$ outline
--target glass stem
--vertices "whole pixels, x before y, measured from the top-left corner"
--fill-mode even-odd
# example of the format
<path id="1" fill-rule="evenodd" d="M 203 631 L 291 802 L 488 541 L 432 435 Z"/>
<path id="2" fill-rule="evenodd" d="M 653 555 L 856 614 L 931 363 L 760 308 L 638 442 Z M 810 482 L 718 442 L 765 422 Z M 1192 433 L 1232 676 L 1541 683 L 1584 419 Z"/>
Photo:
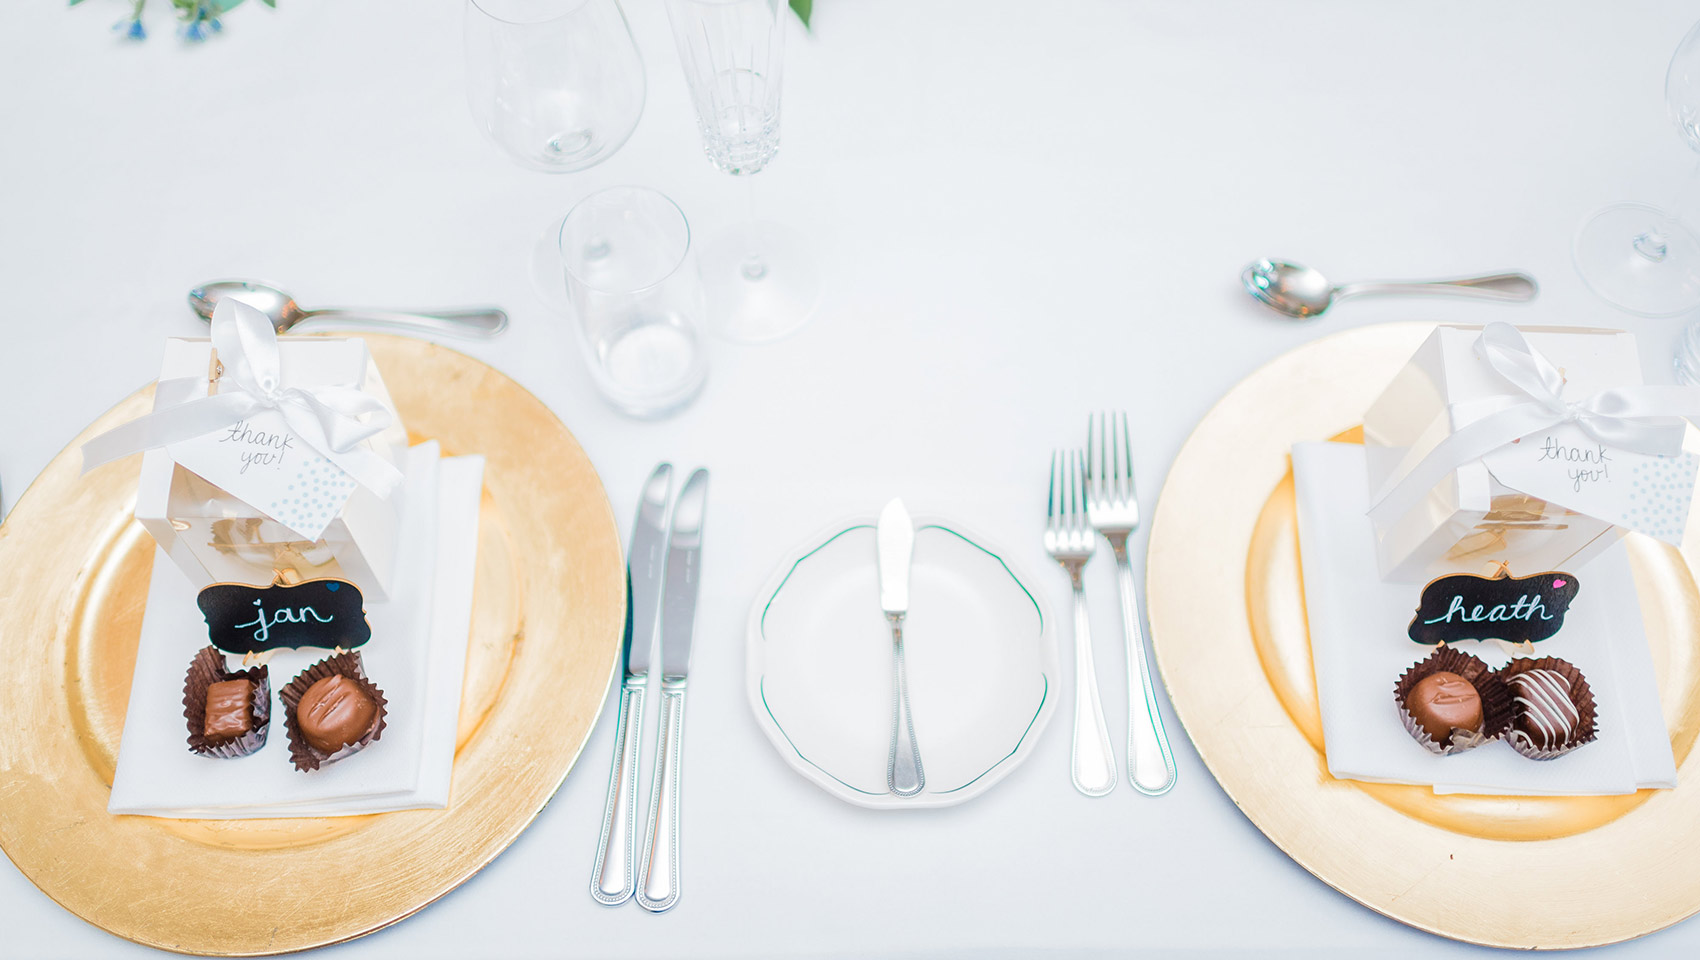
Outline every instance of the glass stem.
<path id="1" fill-rule="evenodd" d="M 1666 238 L 1681 219 L 1681 212 L 1692 198 L 1696 182 L 1700 182 L 1700 160 L 1697 160 L 1674 194 L 1670 201 L 1661 211 L 1662 219 L 1659 227 L 1636 237 L 1633 242 L 1636 252 L 1649 261 L 1662 262 L 1669 251 Z"/>
<path id="2" fill-rule="evenodd" d="M 765 258 L 758 246 L 748 249 L 740 265 L 740 271 L 746 281 L 759 282 L 768 274 L 768 266 Z M 753 176 L 746 175 L 747 187 L 747 195 L 748 222 L 752 231 L 757 222 L 756 209 L 756 190 Z"/>

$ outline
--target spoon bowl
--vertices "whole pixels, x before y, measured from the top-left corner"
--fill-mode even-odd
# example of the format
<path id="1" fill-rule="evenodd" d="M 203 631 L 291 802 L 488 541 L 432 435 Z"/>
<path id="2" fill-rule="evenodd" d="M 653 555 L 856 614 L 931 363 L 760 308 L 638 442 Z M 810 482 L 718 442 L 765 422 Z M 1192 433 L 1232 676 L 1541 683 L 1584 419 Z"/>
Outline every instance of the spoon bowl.
<path id="1" fill-rule="evenodd" d="M 1335 289 L 1319 271 L 1302 265 L 1267 259 L 1261 259 L 1248 266 L 1242 275 L 1242 282 L 1253 297 L 1281 313 L 1296 318 L 1307 318 L 1324 312 L 1331 306 Z"/>
<path id="2" fill-rule="evenodd" d="M 267 316 L 279 334 L 286 333 L 303 319 L 303 311 L 289 294 L 273 286 L 250 280 L 219 280 L 205 283 L 189 291 L 188 300 L 193 310 L 206 321 L 210 322 L 218 302 L 228 296 L 257 309 Z"/>
<path id="3" fill-rule="evenodd" d="M 377 329 L 416 334 L 426 333 L 475 338 L 492 338 L 507 328 L 508 316 L 503 310 L 493 307 L 417 312 L 405 312 L 344 308 L 303 309 L 289 293 L 274 286 L 254 280 L 229 279 L 205 282 L 189 291 L 188 300 L 195 313 L 210 323 L 218 302 L 228 297 L 252 306 L 267 316 L 279 334 L 287 333 L 301 323 L 311 320 L 329 321 L 326 325 L 358 329 Z"/>

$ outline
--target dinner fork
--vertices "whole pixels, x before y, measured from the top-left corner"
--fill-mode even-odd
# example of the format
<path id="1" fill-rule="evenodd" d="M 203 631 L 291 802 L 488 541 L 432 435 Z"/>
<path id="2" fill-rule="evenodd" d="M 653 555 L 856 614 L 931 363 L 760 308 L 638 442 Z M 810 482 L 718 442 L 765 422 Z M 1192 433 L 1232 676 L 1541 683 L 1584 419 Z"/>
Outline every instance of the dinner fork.
<path id="1" fill-rule="evenodd" d="M 1109 793 L 1116 784 L 1117 772 L 1095 672 L 1082 574 L 1083 568 L 1094 552 L 1096 539 L 1084 511 L 1085 463 L 1079 450 L 1068 452 L 1053 452 L 1044 541 L 1046 550 L 1063 568 L 1070 578 L 1074 601 L 1075 677 L 1076 694 L 1071 755 L 1071 778 L 1078 791 L 1094 798 Z"/>
<path id="2" fill-rule="evenodd" d="M 1085 485 L 1088 517 L 1092 528 L 1108 540 L 1115 556 L 1128 663 L 1129 708 L 1128 771 L 1131 785 L 1145 795 L 1156 796 L 1168 792 L 1175 784 L 1176 770 L 1155 695 L 1142 631 L 1134 578 L 1127 550 L 1127 537 L 1139 527 L 1139 512 L 1131 456 L 1131 446 L 1126 414 L 1122 411 L 1118 417 L 1114 413 L 1089 419 Z M 1094 459 L 1094 435 L 1097 455 Z"/>

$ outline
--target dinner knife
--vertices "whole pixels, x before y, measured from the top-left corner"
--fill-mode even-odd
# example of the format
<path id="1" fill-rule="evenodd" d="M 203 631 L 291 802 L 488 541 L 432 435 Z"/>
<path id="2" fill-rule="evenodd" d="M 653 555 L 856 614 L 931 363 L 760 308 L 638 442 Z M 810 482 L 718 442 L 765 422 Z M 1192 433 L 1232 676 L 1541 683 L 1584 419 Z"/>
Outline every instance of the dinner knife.
<path id="1" fill-rule="evenodd" d="M 876 530 L 881 605 L 892 630 L 894 671 L 892 732 L 888 764 L 888 790 L 899 797 L 915 796 L 924 788 L 925 780 L 909 704 L 904 651 L 903 626 L 909 604 L 908 591 L 914 539 L 913 524 L 900 499 L 893 499 L 882 511 Z"/>
<path id="2" fill-rule="evenodd" d="M 593 898 L 606 905 L 620 905 L 634 894 L 635 817 L 639 752 L 644 700 L 657 624 L 668 536 L 664 522 L 672 485 L 672 466 L 664 461 L 656 467 L 645 484 L 628 552 L 628 602 L 622 658 L 624 668 L 615 732 L 615 745 L 600 836 L 590 887 Z"/>
<path id="3" fill-rule="evenodd" d="M 642 855 L 643 875 L 635 895 L 640 905 L 655 913 L 673 908 L 680 894 L 680 806 L 683 728 L 686 690 L 700 576 L 700 555 L 709 473 L 699 468 L 689 477 L 674 506 L 661 615 L 662 703 L 660 712 L 661 732 L 656 754 L 649 819 L 651 824 Z"/>

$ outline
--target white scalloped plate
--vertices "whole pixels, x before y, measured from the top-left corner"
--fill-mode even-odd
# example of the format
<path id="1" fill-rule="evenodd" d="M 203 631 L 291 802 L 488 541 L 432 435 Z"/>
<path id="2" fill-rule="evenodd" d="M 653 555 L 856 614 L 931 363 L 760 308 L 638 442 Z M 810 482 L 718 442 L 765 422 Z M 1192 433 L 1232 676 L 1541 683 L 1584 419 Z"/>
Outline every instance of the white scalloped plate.
<path id="1" fill-rule="evenodd" d="M 1027 588 L 1032 579 L 1004 552 L 955 523 L 933 518 L 917 518 L 909 613 L 904 628 L 910 699 L 927 784 L 919 795 L 903 799 L 886 791 L 893 691 L 891 634 L 879 604 L 874 518 L 839 522 L 806 542 L 778 567 L 753 603 L 747 634 L 747 689 L 756 719 L 779 753 L 795 770 L 846 802 L 873 809 L 918 809 L 956 805 L 984 793 L 1024 761 L 1048 723 L 1060 694 L 1053 619 L 1041 596 Z"/>

